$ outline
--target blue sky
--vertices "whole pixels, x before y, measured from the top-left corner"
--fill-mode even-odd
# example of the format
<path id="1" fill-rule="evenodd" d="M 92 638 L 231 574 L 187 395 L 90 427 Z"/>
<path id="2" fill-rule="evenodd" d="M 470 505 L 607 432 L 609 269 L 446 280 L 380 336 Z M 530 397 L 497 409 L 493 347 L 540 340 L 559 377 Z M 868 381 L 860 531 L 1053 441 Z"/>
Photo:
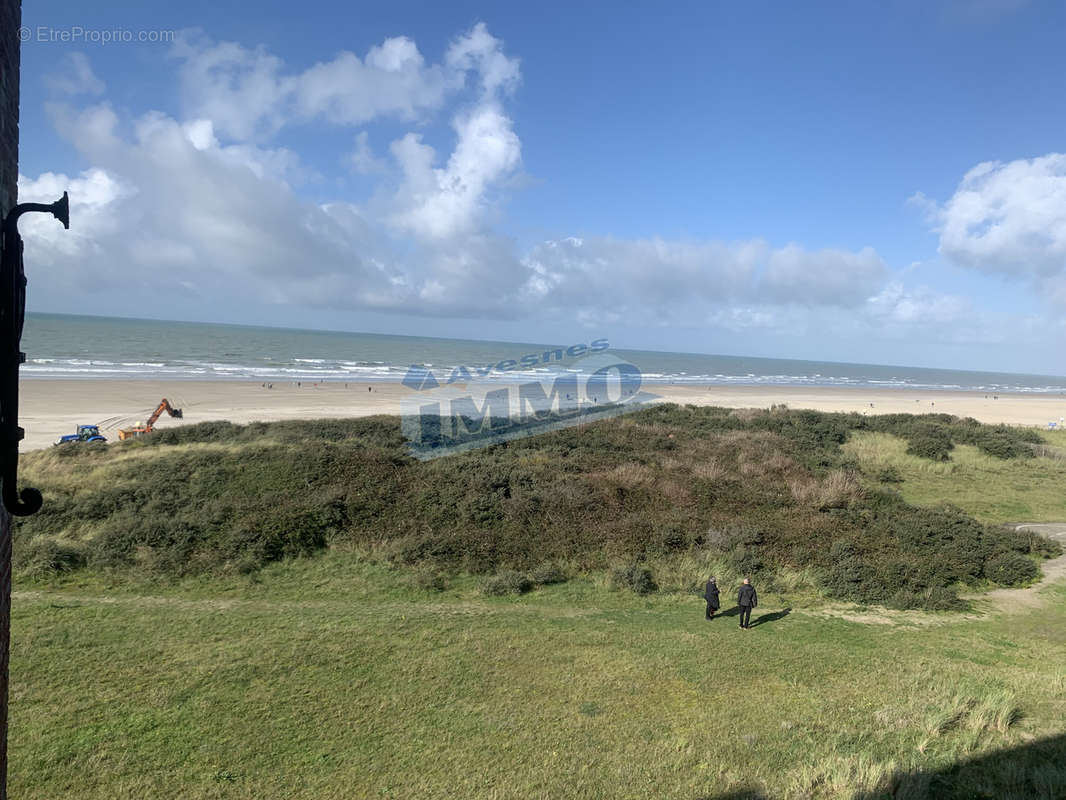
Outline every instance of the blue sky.
<path id="1" fill-rule="evenodd" d="M 71 189 L 72 231 L 38 220 L 25 222 L 31 309 L 530 341 L 607 337 L 618 346 L 734 354 L 1066 373 L 1066 142 L 1066 10 L 1062 4 L 1010 0 L 935 0 L 921 3 L 675 3 L 663 8 L 622 4 L 334 3 L 260 3 L 252 16 L 219 3 L 113 3 L 90 14 L 74 2 L 25 4 L 20 164 L 22 199 L 41 199 Z M 174 31 L 170 43 L 54 41 L 79 27 L 85 31 Z"/>

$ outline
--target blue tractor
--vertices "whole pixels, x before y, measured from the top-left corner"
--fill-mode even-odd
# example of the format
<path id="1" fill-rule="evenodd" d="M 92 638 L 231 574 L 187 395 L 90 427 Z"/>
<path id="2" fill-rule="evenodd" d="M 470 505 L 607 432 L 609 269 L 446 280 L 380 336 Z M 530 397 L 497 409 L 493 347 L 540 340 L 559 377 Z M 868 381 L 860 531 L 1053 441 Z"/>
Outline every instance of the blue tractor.
<path id="1" fill-rule="evenodd" d="M 106 438 L 100 434 L 99 425 L 79 425 L 75 434 L 62 436 L 57 444 L 61 444 L 79 442 L 89 443 L 106 442 Z"/>

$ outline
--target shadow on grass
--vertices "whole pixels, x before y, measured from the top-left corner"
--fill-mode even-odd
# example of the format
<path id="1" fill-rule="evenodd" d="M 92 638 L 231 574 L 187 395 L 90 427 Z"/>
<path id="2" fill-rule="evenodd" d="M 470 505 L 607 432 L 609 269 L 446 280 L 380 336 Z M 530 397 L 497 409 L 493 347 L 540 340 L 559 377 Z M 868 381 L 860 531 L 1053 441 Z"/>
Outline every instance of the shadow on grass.
<path id="1" fill-rule="evenodd" d="M 786 608 L 779 611 L 761 615 L 752 621 L 751 626 L 753 627 L 776 621 L 785 617 L 791 612 L 792 608 Z"/>
<path id="2" fill-rule="evenodd" d="M 1066 733 L 1013 748 L 1001 750 L 968 760 L 959 761 L 939 769 L 897 773 L 880 789 L 861 790 L 851 796 L 850 800 L 1061 800 L 1066 797 Z M 767 800 L 770 796 L 755 786 L 729 790 L 725 793 L 699 795 L 695 800 Z"/>
<path id="3" fill-rule="evenodd" d="M 905 798 L 935 798 L 939 800 L 971 800 L 977 798 L 994 798 L 998 800 L 1055 800 L 1066 797 L 1066 733 L 992 753 L 965 761 L 960 761 L 938 770 L 923 770 L 895 775 L 891 786 L 881 791 L 858 792 L 851 800 L 901 800 Z"/>

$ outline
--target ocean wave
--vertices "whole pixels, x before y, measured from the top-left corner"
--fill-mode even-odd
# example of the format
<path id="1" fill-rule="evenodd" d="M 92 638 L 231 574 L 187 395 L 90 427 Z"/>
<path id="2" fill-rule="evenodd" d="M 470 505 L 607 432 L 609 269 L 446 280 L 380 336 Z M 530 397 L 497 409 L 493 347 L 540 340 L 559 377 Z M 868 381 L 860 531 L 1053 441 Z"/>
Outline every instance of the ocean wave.
<path id="1" fill-rule="evenodd" d="M 193 359 L 164 361 L 116 360 L 44 356 L 30 359 L 21 368 L 23 377 L 32 378 L 241 380 L 304 382 L 400 382 L 408 371 L 408 365 L 373 360 L 313 358 L 295 358 L 255 364 Z M 925 379 L 930 370 L 915 370 L 916 375 L 908 376 L 902 368 L 894 374 L 871 368 L 868 375 L 836 375 L 826 372 L 760 374 L 746 370 L 731 374 L 719 371 L 699 372 L 688 370 L 659 369 L 642 372 L 642 381 L 650 386 L 663 385 L 836 387 L 997 393 L 1066 394 L 1066 384 L 1040 380 L 1041 376 L 1017 376 L 1023 380 L 1012 381 L 1009 374 L 975 373 L 972 384 L 959 380 L 960 372 L 952 371 L 941 381 Z M 571 380 L 584 376 L 579 367 L 554 363 L 504 372 L 494 371 L 480 374 L 486 367 L 466 367 L 474 382 L 505 383 L 542 382 L 564 376 Z M 443 385 L 460 365 L 426 366 Z"/>

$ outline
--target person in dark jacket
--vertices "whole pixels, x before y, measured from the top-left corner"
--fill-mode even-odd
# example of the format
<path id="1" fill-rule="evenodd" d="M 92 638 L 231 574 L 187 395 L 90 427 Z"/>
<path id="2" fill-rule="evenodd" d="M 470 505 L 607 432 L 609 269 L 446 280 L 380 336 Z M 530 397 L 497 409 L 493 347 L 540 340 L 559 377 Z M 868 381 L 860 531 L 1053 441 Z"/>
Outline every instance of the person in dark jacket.
<path id="1" fill-rule="evenodd" d="M 719 595 L 719 590 L 716 584 L 715 578 L 711 577 L 706 584 L 704 595 L 707 604 L 706 611 L 706 620 L 713 619 L 714 615 L 720 608 Z"/>
<path id="2" fill-rule="evenodd" d="M 752 609 L 757 606 L 757 595 L 755 589 L 751 584 L 749 579 L 745 577 L 738 593 L 738 605 L 740 609 L 740 627 L 743 629 L 750 629 L 750 617 Z"/>

